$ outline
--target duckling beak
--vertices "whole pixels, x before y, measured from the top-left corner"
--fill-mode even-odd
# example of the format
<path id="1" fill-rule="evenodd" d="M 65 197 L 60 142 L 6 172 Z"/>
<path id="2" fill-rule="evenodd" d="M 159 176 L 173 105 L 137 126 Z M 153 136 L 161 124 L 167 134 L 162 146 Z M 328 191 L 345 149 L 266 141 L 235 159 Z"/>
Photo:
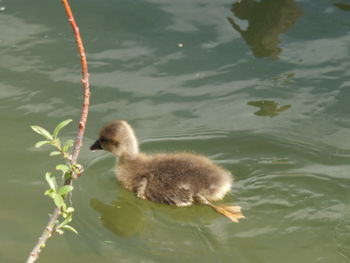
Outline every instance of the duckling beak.
<path id="1" fill-rule="evenodd" d="M 91 151 L 98 150 L 102 150 L 103 149 L 101 145 L 99 140 L 97 140 L 94 142 L 95 143 L 91 145 L 90 148 Z"/>

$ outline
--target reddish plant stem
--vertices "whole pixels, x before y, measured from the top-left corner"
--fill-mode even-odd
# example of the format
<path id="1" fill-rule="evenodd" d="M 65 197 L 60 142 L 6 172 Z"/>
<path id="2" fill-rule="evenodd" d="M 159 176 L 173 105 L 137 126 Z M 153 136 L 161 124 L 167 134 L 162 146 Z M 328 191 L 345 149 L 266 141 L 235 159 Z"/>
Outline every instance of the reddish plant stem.
<path id="1" fill-rule="evenodd" d="M 76 137 L 74 148 L 71 158 L 71 164 L 76 163 L 80 150 L 82 143 L 82 139 L 84 132 L 88 114 L 88 109 L 90 96 L 89 83 L 89 78 L 88 67 L 84 48 L 80 34 L 79 29 L 75 20 L 71 9 L 68 0 L 61 0 L 64 6 L 70 23 L 72 27 L 75 37 L 80 56 L 81 61 L 82 73 L 82 78 L 81 80 L 84 92 L 84 97 L 82 110 L 79 124 L 79 128 L 78 133 Z"/>
<path id="2" fill-rule="evenodd" d="M 83 100 L 82 110 L 79 123 L 78 132 L 76 137 L 74 146 L 72 154 L 70 159 L 69 164 L 72 165 L 76 164 L 77 160 L 82 144 L 82 140 L 85 130 L 88 113 L 89 104 L 90 98 L 89 81 L 89 77 L 88 68 L 85 51 L 78 27 L 69 4 L 68 0 L 62 0 L 69 21 L 72 27 L 75 37 L 78 49 L 80 55 L 82 71 L 82 79 L 81 79 L 83 90 L 84 95 Z M 37 243 L 32 250 L 26 262 L 27 263 L 31 263 L 35 262 L 38 258 L 41 252 L 42 248 L 44 248 L 47 240 L 52 236 L 56 230 L 56 222 L 59 218 L 61 214 L 61 209 L 57 207 L 53 212 L 49 220 L 47 225 L 44 230 Z M 76 179 L 81 173 L 77 174 L 73 174 L 72 178 L 66 179 L 65 184 L 72 185 L 73 180 L 71 179 Z"/>

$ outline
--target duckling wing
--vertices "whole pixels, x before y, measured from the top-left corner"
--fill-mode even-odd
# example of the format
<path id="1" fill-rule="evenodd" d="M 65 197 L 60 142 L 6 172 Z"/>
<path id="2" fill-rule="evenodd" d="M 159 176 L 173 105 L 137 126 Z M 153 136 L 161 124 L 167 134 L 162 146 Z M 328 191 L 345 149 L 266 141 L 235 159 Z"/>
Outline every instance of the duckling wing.
<path id="1" fill-rule="evenodd" d="M 149 162 L 147 166 L 148 168 L 144 174 L 147 178 L 148 182 L 145 192 L 146 199 L 161 203 L 164 203 L 177 206 L 187 206 L 192 204 L 194 196 L 199 193 L 203 194 L 209 200 L 216 200 L 221 199 L 224 194 L 229 190 L 231 183 L 230 173 L 213 164 L 210 160 L 204 157 L 191 154 L 184 153 L 182 154 L 166 154 L 154 156 Z"/>
<path id="2" fill-rule="evenodd" d="M 167 182 L 163 182 L 160 180 L 154 180 L 149 183 L 145 193 L 146 197 L 150 200 L 156 202 L 166 204 L 177 206 L 187 206 L 192 204 L 193 200 L 192 196 L 192 192 L 188 189 L 178 187 L 171 185 Z"/>

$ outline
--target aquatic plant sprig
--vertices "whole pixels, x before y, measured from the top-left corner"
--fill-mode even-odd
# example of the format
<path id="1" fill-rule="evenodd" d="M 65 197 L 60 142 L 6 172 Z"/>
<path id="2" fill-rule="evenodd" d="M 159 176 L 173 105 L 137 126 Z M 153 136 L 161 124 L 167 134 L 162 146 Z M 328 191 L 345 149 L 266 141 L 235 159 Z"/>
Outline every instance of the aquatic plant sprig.
<path id="1" fill-rule="evenodd" d="M 82 77 L 81 81 L 83 90 L 83 104 L 79 122 L 78 131 L 74 143 L 72 154 L 67 156 L 68 158 L 68 166 L 74 168 L 72 173 L 67 179 L 66 177 L 63 186 L 63 190 L 55 189 L 46 193 L 51 197 L 50 195 L 55 196 L 58 200 L 60 195 L 64 201 L 68 193 L 72 193 L 73 187 L 72 189 L 73 180 L 77 179 L 80 174 L 81 176 L 82 167 L 77 164 L 77 159 L 79 155 L 82 144 L 82 140 L 85 130 L 90 102 L 89 75 L 85 51 L 79 29 L 75 20 L 71 9 L 68 0 L 61 0 L 62 3 L 65 9 L 66 14 L 73 30 L 80 57 L 82 72 Z M 56 231 L 63 228 L 70 229 L 68 224 L 71 220 L 70 214 L 74 211 L 69 206 L 62 209 L 63 203 L 60 207 L 60 199 L 58 204 L 51 215 L 49 220 L 37 242 L 27 258 L 26 263 L 34 263 L 38 258 L 47 241 L 53 234 Z M 60 150 L 51 152 L 51 155 L 61 154 Z M 55 184 L 50 175 L 47 176 L 51 184 Z M 58 222 L 61 215 L 65 218 L 62 222 Z M 63 152 L 65 146 L 69 148 L 66 143 L 61 149 Z M 60 141 L 56 140 L 57 146 Z M 38 145 L 47 143 L 36 143 Z"/>
<path id="2" fill-rule="evenodd" d="M 53 231 L 61 234 L 65 233 L 63 229 L 67 229 L 72 231 L 78 233 L 72 226 L 68 225 L 72 220 L 74 209 L 73 207 L 67 205 L 66 201 L 66 196 L 73 190 L 73 186 L 63 184 L 68 180 L 70 180 L 73 174 L 80 174 L 82 170 L 82 166 L 76 163 L 74 164 L 71 163 L 71 156 L 69 151 L 73 144 L 73 140 L 67 140 L 63 143 L 61 143 L 61 139 L 58 137 L 59 131 L 73 120 L 70 119 L 63 121 L 57 125 L 52 134 L 45 129 L 39 126 L 30 126 L 37 133 L 43 136 L 46 140 L 37 142 L 35 145 L 36 149 L 46 145 L 50 145 L 56 149 L 50 153 L 50 156 L 55 156 L 60 155 L 64 159 L 65 163 L 56 165 L 56 170 L 61 171 L 62 183 L 59 187 L 56 178 L 52 173 L 46 171 L 45 178 L 50 188 L 43 193 L 51 198 L 52 198 L 54 203 L 60 210 L 61 222 L 58 218 L 53 226 Z"/>

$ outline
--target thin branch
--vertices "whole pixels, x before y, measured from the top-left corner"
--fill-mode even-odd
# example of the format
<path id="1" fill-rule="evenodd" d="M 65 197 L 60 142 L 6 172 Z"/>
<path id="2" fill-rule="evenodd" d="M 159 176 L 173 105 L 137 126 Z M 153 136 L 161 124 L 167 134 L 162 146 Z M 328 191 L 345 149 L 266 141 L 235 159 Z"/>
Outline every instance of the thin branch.
<path id="1" fill-rule="evenodd" d="M 71 159 L 72 164 L 76 163 L 80 150 L 82 143 L 82 138 L 84 133 L 88 112 L 89 100 L 90 98 L 89 81 L 88 64 L 87 66 L 86 56 L 84 48 L 80 34 L 79 29 L 75 20 L 71 9 L 68 0 L 61 0 L 64 6 L 68 17 L 68 21 L 69 21 L 72 27 L 75 37 L 80 56 L 81 61 L 82 73 L 82 78 L 81 80 L 84 91 L 84 98 L 79 127 L 78 133 L 76 138 L 74 148 Z"/>
<path id="2" fill-rule="evenodd" d="M 89 104 L 90 98 L 89 81 L 89 77 L 88 68 L 85 51 L 78 27 L 69 4 L 68 0 L 62 0 L 68 19 L 72 27 L 75 37 L 78 49 L 80 55 L 82 71 L 82 79 L 81 79 L 83 90 L 84 95 L 81 115 L 80 118 L 78 132 L 76 137 L 74 146 L 72 154 L 70 160 L 70 165 L 76 164 L 77 160 L 82 144 L 82 140 L 85 130 L 88 113 Z M 29 256 L 26 263 L 31 263 L 35 262 L 38 258 L 41 252 L 42 248 L 44 248 L 47 240 L 51 237 L 55 230 L 56 221 L 57 221 L 61 214 L 61 209 L 57 207 L 53 212 L 49 220 L 47 225 L 44 230 L 37 243 L 34 247 Z M 73 174 L 71 178 L 66 180 L 65 183 L 70 185 L 73 183 L 72 178 L 75 179 L 81 174 Z"/>
<path id="3" fill-rule="evenodd" d="M 39 239 L 37 243 L 32 250 L 26 262 L 27 263 L 31 263 L 35 262 L 38 258 L 40 253 L 41 253 L 42 248 L 44 248 L 47 240 L 51 237 L 54 231 L 55 225 L 55 224 L 61 213 L 60 208 L 56 208 L 42 234 Z"/>

